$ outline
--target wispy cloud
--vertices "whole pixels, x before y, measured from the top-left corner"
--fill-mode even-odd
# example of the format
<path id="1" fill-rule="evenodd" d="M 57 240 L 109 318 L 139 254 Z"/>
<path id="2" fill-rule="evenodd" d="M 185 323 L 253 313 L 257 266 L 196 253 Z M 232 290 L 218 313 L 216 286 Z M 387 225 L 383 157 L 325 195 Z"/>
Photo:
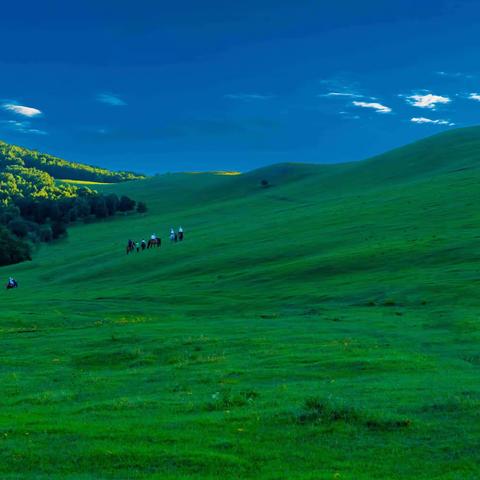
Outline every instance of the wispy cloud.
<path id="1" fill-rule="evenodd" d="M 273 98 L 273 96 L 272 95 L 268 95 L 252 93 L 239 93 L 237 94 L 225 94 L 224 97 L 225 98 L 236 100 L 250 101 L 253 100 L 267 100 Z"/>
<path id="2" fill-rule="evenodd" d="M 113 106 L 123 106 L 127 105 L 127 103 L 117 95 L 110 93 L 99 93 L 96 97 L 97 101 Z"/>
<path id="3" fill-rule="evenodd" d="M 443 125 L 454 126 L 455 124 L 447 120 L 439 119 L 433 119 L 422 117 L 414 117 L 409 120 L 412 122 L 418 124 L 428 124 Z"/>
<path id="4" fill-rule="evenodd" d="M 20 115 L 28 117 L 35 117 L 41 115 L 42 113 L 39 109 L 31 107 L 16 104 L 12 103 L 6 103 L 2 105 L 3 109 L 17 114 Z"/>
<path id="5" fill-rule="evenodd" d="M 420 94 L 411 95 L 406 97 L 408 102 L 413 106 L 421 108 L 435 109 L 438 104 L 446 104 L 451 102 L 451 99 L 448 97 L 438 95 L 434 95 L 430 93 L 422 95 Z"/>
<path id="6" fill-rule="evenodd" d="M 20 133 L 27 134 L 43 135 L 47 135 L 46 131 L 34 128 L 31 128 L 31 122 L 27 121 L 6 120 L 1 122 L 4 125 L 9 129 Z"/>
<path id="7" fill-rule="evenodd" d="M 357 101 L 352 101 L 353 105 L 357 106 L 357 107 L 373 109 L 378 113 L 389 113 L 393 111 L 390 107 L 374 102 L 373 103 L 369 102 Z"/>
<path id="8" fill-rule="evenodd" d="M 470 79 L 474 78 L 474 75 L 469 74 L 461 72 L 451 72 L 441 71 L 437 71 L 436 74 L 443 77 L 454 78 L 461 78 Z"/>
<path id="9" fill-rule="evenodd" d="M 338 112 L 342 117 L 342 118 L 350 120 L 359 120 L 361 117 L 358 115 L 353 115 L 350 113 L 346 111 L 342 111 Z"/>
<path id="10" fill-rule="evenodd" d="M 351 92 L 329 92 L 325 94 L 320 94 L 317 96 L 322 97 L 343 97 L 358 98 L 362 98 L 365 96 Z"/>
<path id="11" fill-rule="evenodd" d="M 473 92 L 475 93 L 470 93 L 468 96 L 469 99 L 473 100 L 480 101 L 480 94 Z"/>

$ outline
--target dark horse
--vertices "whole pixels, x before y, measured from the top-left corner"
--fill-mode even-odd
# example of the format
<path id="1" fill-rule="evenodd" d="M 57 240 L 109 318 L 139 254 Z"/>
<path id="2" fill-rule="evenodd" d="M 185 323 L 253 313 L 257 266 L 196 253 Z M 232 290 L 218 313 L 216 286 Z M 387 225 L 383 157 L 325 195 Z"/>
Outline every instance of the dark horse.
<path id="1" fill-rule="evenodd" d="M 152 248 L 156 246 L 159 248 L 161 245 L 161 240 L 160 238 L 156 238 L 154 239 L 149 239 L 147 246 L 147 250 L 148 249 Z"/>
<path id="2" fill-rule="evenodd" d="M 126 248 L 126 253 L 127 255 L 135 250 L 135 243 L 133 241 L 129 241 Z"/>
<path id="3" fill-rule="evenodd" d="M 9 282 L 6 285 L 6 289 L 10 289 L 19 287 L 18 286 L 18 284 L 14 279 L 13 283 Z"/>

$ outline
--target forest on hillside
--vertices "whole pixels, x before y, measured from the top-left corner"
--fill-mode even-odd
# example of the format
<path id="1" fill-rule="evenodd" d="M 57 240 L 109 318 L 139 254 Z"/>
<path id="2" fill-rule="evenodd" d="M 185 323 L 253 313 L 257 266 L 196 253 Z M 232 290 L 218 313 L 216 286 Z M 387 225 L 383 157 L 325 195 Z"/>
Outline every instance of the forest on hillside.
<path id="1" fill-rule="evenodd" d="M 30 168 L 35 168 L 47 173 L 57 179 L 69 179 L 86 181 L 103 182 L 113 183 L 144 178 L 143 175 L 132 172 L 121 171 L 117 172 L 106 169 L 68 161 L 54 156 L 7 143 L 0 141 L 0 172 L 11 166 Z"/>
<path id="2" fill-rule="evenodd" d="M 69 162 L 50 156 L 0 142 L 0 265 L 7 265 L 31 259 L 31 253 L 34 246 L 40 242 L 50 242 L 67 234 L 67 225 L 80 220 L 88 222 L 113 216 L 118 212 L 146 211 L 146 204 L 138 203 L 126 196 L 119 197 L 115 194 L 102 195 L 92 189 L 69 184 L 57 183 L 54 178 L 68 178 L 78 180 L 103 181 L 115 182 L 143 178 L 142 176 L 127 172 L 112 172 L 107 170 Z"/>

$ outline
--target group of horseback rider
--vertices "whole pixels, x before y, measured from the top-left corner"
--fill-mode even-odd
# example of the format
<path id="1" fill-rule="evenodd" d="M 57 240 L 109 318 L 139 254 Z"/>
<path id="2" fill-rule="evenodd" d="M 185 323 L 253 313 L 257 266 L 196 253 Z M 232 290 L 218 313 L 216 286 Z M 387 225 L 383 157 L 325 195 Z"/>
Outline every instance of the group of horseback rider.
<path id="1" fill-rule="evenodd" d="M 126 253 L 128 254 L 136 250 L 138 252 L 155 247 L 155 246 L 159 248 L 161 245 L 161 239 L 154 232 L 148 241 L 148 242 L 144 239 L 140 242 L 132 241 L 134 240 L 129 239 L 127 244 Z M 182 227 L 179 227 L 178 232 L 175 231 L 172 226 L 170 233 L 170 241 L 175 242 L 182 241 L 184 237 L 184 232 Z"/>
<path id="2" fill-rule="evenodd" d="M 128 254 L 136 250 L 138 252 L 155 247 L 161 247 L 161 240 L 154 232 L 151 236 L 148 242 L 144 239 L 139 243 L 132 240 L 128 240 L 126 252 Z M 182 227 L 180 226 L 177 233 L 172 226 L 170 233 L 170 241 L 175 242 L 182 241 L 184 238 L 184 232 Z M 6 285 L 6 289 L 18 288 L 18 283 L 13 277 L 9 277 L 8 281 Z"/>

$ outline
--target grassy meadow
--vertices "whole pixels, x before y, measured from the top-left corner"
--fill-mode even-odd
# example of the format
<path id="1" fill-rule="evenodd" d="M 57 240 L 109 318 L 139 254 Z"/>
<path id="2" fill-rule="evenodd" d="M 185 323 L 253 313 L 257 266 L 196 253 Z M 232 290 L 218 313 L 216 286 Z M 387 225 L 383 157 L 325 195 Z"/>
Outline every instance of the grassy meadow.
<path id="1" fill-rule="evenodd" d="M 426 479 L 459 480 L 480 478 L 480 248 L 480 129 L 465 129 L 434 137 L 363 162 L 330 166 L 295 164 L 277 165 L 241 175 L 171 174 L 119 185 L 95 185 L 100 191 L 124 193 L 148 203 L 149 211 L 71 228 L 67 239 L 40 248 L 31 262 L 0 268 L 0 277 L 16 276 L 21 288 L 0 292 L 0 479 L 292 479 L 315 480 Z M 162 248 L 125 256 L 126 239 L 142 240 L 154 232 L 163 238 Z M 170 226 L 185 228 L 186 241 L 175 245 L 167 241 Z"/>

